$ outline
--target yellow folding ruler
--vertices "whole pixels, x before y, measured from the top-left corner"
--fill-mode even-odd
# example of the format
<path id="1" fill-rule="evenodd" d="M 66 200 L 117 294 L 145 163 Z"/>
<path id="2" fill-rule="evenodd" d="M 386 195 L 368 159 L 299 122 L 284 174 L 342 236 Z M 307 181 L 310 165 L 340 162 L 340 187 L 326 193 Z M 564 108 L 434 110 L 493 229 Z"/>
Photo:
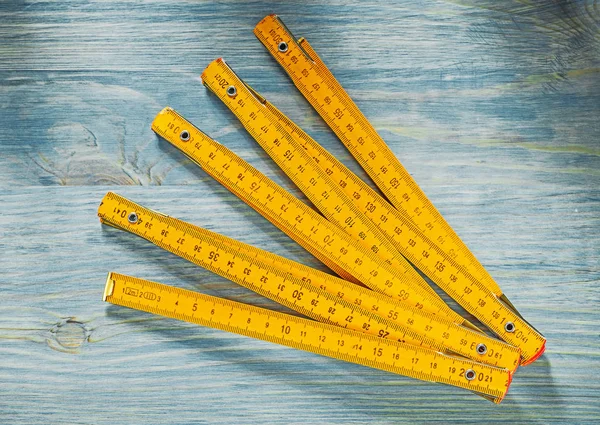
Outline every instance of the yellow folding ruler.
<path id="1" fill-rule="evenodd" d="M 357 178 L 331 156 L 318 163 L 328 170 L 332 180 L 342 187 L 361 210 L 370 217 L 394 244 L 396 248 L 466 309 L 502 338 L 523 348 L 523 365 L 532 362 L 544 352 L 545 339 L 521 317 L 494 281 L 434 207 L 318 57 L 305 39 L 296 40 L 275 15 L 269 15 L 255 27 L 255 34 L 291 77 L 294 83 L 346 146 L 394 206 L 393 207 L 366 186 L 357 184 Z M 272 115 L 271 121 L 277 120 L 303 146 L 313 155 L 320 153 L 301 131 L 278 111 L 266 104 L 264 108 Z M 265 103 L 261 96 L 255 96 L 258 103 Z M 225 102 L 222 90 L 216 94 Z M 351 195 L 359 194 L 363 199 Z M 237 85 L 243 84 L 238 78 Z"/>
<path id="2" fill-rule="evenodd" d="M 437 211 L 305 40 L 296 40 L 275 15 L 269 15 L 255 27 L 255 34 L 284 68 L 300 90 L 338 136 L 388 199 L 378 194 L 240 78 L 221 58 L 211 63 L 202 74 L 202 82 L 225 103 L 254 138 L 315 206 L 315 211 L 167 107 L 154 120 L 151 128 L 202 167 L 205 171 L 342 277 L 336 277 L 152 210 L 109 192 L 100 204 L 98 215 L 103 223 L 133 233 L 177 255 L 309 317 L 301 318 L 118 274 L 108 274 L 104 298 L 108 302 L 240 334 L 424 380 L 444 383 L 468 389 L 498 404 L 506 394 L 516 367 L 536 360 L 544 351 L 546 339 L 522 318 L 500 288 Z M 504 341 L 489 337 L 446 305 L 409 262 L 413 264 Z"/>
<path id="3" fill-rule="evenodd" d="M 109 273 L 105 287 L 104 300 L 111 303 L 213 328 L 236 333 L 338 359 L 424 380 L 449 384 L 470 390 L 497 403 L 504 397 L 511 381 L 511 374 L 506 370 L 464 360 L 458 357 L 452 357 L 430 350 L 331 325 L 174 287 L 115 273 Z M 350 308 L 348 303 L 339 300 L 339 307 Z"/>

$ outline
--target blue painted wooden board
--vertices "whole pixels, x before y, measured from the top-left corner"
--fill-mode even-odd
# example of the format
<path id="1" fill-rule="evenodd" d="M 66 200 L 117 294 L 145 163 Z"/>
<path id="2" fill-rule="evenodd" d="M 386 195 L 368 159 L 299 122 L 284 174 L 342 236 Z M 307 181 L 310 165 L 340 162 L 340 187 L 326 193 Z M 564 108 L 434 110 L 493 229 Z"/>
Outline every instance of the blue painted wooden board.
<path id="1" fill-rule="evenodd" d="M 600 8 L 596 1 L 442 1 L 276 4 L 264 2 L 5 1 L 0 3 L 0 418 L 2 424 L 68 424 L 395 423 L 600 423 L 600 119 Z M 221 104 L 202 87 L 198 75 L 211 60 L 221 56 L 247 81 L 362 177 L 357 165 L 254 37 L 251 29 L 266 13 L 279 13 L 293 32 L 307 38 L 436 205 L 481 260 L 521 312 L 548 337 L 548 351 L 539 361 L 518 371 L 506 401 L 497 406 L 459 389 L 421 382 L 261 342 L 105 304 L 101 299 L 106 272 L 112 270 L 283 311 L 279 306 L 130 235 L 100 225 L 95 215 L 98 202 L 111 189 L 147 206 L 322 269 L 317 261 L 150 131 L 151 118 L 164 106 L 171 106 L 294 193 L 299 193 Z"/>

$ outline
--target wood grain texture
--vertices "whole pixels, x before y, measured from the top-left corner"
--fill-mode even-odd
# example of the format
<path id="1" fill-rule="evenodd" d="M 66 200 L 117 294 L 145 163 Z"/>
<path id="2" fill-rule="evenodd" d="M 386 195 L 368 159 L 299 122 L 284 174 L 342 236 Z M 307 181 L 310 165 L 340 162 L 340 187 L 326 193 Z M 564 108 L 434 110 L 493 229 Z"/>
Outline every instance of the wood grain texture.
<path id="1" fill-rule="evenodd" d="M 600 6 L 597 1 L 455 1 L 423 2 L 284 2 L 276 5 L 258 1 L 65 1 L 3 1 L 0 9 L 0 422 L 8 424 L 182 424 L 475 423 L 591 424 L 600 422 Z M 202 87 L 198 76 L 208 63 L 221 55 L 245 79 L 352 169 L 364 177 L 347 152 L 252 35 L 252 28 L 265 14 L 277 12 L 296 35 L 306 37 L 435 204 L 497 280 L 521 313 L 548 338 L 548 351 L 539 361 L 518 371 L 506 400 L 498 407 L 459 389 L 425 383 L 229 334 L 107 305 L 101 299 L 106 272 L 112 270 L 282 311 L 286 309 L 127 234 L 100 225 L 95 214 L 99 200 L 109 188 L 147 206 L 324 270 L 323 265 L 149 131 L 152 118 L 164 106 L 171 106 L 297 195 L 294 187 L 244 131 L 228 110 Z"/>

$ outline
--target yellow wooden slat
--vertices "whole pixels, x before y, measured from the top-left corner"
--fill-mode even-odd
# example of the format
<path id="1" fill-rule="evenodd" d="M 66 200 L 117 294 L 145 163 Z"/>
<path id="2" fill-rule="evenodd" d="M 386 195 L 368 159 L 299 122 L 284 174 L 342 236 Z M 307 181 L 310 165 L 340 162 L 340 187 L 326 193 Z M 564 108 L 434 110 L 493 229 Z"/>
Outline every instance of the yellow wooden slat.
<path id="1" fill-rule="evenodd" d="M 107 279 L 104 295 L 104 300 L 110 303 L 263 340 L 322 355 L 423 380 L 443 383 L 468 389 L 497 403 L 505 396 L 511 381 L 511 374 L 507 370 L 481 364 L 418 347 L 365 334 L 347 329 L 195 292 L 111 272 Z"/>

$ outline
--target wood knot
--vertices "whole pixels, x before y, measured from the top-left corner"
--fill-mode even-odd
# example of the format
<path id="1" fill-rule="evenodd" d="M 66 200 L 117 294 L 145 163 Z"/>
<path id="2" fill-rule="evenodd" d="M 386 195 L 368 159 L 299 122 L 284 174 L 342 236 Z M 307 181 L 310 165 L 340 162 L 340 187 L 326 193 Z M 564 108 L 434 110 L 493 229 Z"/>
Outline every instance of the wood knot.
<path id="1" fill-rule="evenodd" d="M 72 318 L 67 318 L 56 324 L 50 331 L 50 336 L 48 339 L 48 343 L 51 348 L 60 351 L 72 353 L 76 353 L 80 351 L 81 346 L 88 340 L 89 332 L 84 324 Z"/>

